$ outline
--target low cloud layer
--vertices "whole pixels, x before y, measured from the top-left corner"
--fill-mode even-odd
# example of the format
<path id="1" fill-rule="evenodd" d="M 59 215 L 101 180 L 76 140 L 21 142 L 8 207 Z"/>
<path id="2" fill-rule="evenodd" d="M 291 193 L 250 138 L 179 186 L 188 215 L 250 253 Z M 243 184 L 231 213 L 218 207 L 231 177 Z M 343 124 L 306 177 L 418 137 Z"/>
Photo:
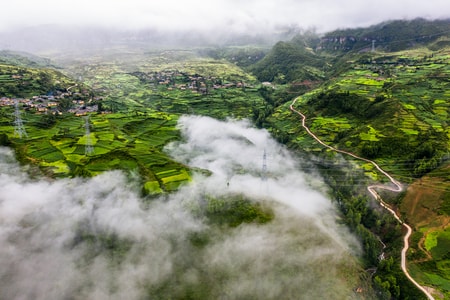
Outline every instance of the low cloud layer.
<path id="1" fill-rule="evenodd" d="M 186 117 L 179 120 L 184 141 L 171 144 L 167 149 L 174 157 L 194 167 L 211 170 L 211 176 L 197 175 L 193 181 L 178 192 L 167 197 L 149 201 L 138 196 L 138 188 L 131 177 L 119 172 L 108 172 L 91 179 L 35 180 L 29 178 L 14 160 L 12 152 L 4 147 L 0 152 L 0 299 L 122 299 L 207 298 L 240 299 L 247 298 L 270 299 L 278 298 L 291 299 L 347 299 L 358 298 L 353 289 L 358 283 L 359 270 L 355 258 L 359 251 L 356 240 L 336 223 L 334 209 L 327 198 L 311 186 L 319 183 L 318 179 L 311 179 L 299 171 L 299 163 L 290 156 L 288 152 L 270 138 L 267 132 L 255 129 L 244 121 L 223 122 L 203 117 Z M 272 208 L 275 218 L 267 224 L 245 224 L 232 228 L 210 224 L 206 217 L 195 212 L 206 196 L 224 198 L 238 194 Z M 261 180 L 264 149 L 266 153 L 267 180 Z"/>
<path id="2" fill-rule="evenodd" d="M 0 30 L 23 26 L 31 26 L 44 24 L 101 26 L 125 29 L 154 28 L 164 31 L 177 31 L 186 29 L 198 31 L 204 31 L 210 29 L 237 33 L 258 31 L 259 33 L 275 30 L 281 26 L 299 26 L 304 28 L 313 27 L 317 28 L 321 31 L 327 31 L 342 27 L 366 26 L 390 19 L 425 17 L 426 18 L 450 18 L 450 3 L 446 0 L 413 1 L 407 0 L 390 1 L 384 0 L 373 2 L 354 0 L 337 1 L 333 0 L 276 0 L 243 1 L 233 0 L 216 0 L 210 1 L 192 0 L 187 3 L 181 3 L 177 0 L 155 1 L 135 0 L 121 1 L 115 0 L 106 2 L 83 0 L 69 0 L 62 2 L 55 0 L 32 1 L 28 0 L 16 0 L 8 3 L 7 13 L 3 15 L 0 21 Z"/>
<path id="3" fill-rule="evenodd" d="M 174 0 L 159 1 L 133 0 L 122 1 L 116 0 L 106 2 L 83 0 L 68 0 L 63 2 L 54 0 L 31 1 L 27 0 L 15 0 L 8 3 L 7 12 L 0 19 L 0 49 L 30 52 L 48 57 L 63 53 L 78 56 L 84 54 L 92 55 L 92 51 L 103 53 L 127 45 L 133 49 L 150 48 L 263 44 L 272 45 L 281 40 L 291 39 L 294 34 L 306 30 L 312 30 L 320 34 L 342 28 L 366 27 L 390 20 L 422 18 L 431 19 L 450 18 L 450 2 L 446 0 L 415 1 L 405 0 L 392 1 L 384 0 L 373 2 L 354 0 L 262 0 L 258 1 L 216 0 L 209 1 L 195 0 L 184 3 Z"/>

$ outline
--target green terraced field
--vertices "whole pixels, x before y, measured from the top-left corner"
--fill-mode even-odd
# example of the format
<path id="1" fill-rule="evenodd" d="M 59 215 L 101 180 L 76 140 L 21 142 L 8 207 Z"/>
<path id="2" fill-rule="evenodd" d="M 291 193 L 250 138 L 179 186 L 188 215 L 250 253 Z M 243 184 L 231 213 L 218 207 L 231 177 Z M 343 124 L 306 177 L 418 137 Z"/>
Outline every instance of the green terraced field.
<path id="1" fill-rule="evenodd" d="M 27 124 L 28 138 L 20 139 L 14 136 L 11 126 L 0 126 L 0 132 L 6 133 L 10 140 L 16 143 L 25 159 L 38 164 L 46 173 L 52 173 L 56 176 L 73 176 L 78 175 L 93 176 L 102 172 L 114 169 L 121 169 L 127 171 L 139 169 L 144 177 L 158 179 L 153 181 L 151 191 L 156 192 L 170 191 L 177 188 L 182 183 L 190 180 L 190 172 L 187 167 L 175 162 L 161 150 L 168 142 L 178 138 L 178 133 L 175 127 L 177 116 L 169 115 L 161 119 L 162 113 L 157 113 L 153 117 L 141 118 L 119 114 L 109 115 L 91 115 L 90 119 L 92 123 L 90 137 L 94 151 L 95 152 L 85 155 L 87 138 L 83 118 L 72 116 L 64 116 L 58 119 L 56 124 L 50 129 L 43 130 Z M 22 119 L 33 119 L 37 116 L 24 114 Z M 153 168 L 157 165 L 159 174 L 153 174 Z M 171 174 L 164 174 L 166 165 Z"/>

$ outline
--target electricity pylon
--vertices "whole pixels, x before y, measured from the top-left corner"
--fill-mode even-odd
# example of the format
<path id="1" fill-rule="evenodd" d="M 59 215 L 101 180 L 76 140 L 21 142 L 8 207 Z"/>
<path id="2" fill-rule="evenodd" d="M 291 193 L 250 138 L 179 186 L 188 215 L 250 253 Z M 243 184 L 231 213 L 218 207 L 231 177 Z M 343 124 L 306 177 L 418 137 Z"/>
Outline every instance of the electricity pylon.
<path id="1" fill-rule="evenodd" d="M 28 137 L 27 133 L 23 124 L 23 123 L 20 112 L 18 100 L 15 100 L 15 110 L 14 114 L 15 118 L 14 125 L 14 135 L 18 135 L 21 139 L 23 136 Z"/>
<path id="2" fill-rule="evenodd" d="M 266 181 L 267 179 L 267 160 L 266 149 L 264 149 L 263 158 L 262 168 L 262 172 L 261 177 L 262 181 Z"/>
<path id="3" fill-rule="evenodd" d="M 86 156 L 91 154 L 94 153 L 94 148 L 92 144 L 92 141 L 90 133 L 90 129 L 89 116 L 85 116 L 87 117 L 84 117 L 85 121 L 85 132 L 86 136 L 85 149 L 85 154 Z"/>

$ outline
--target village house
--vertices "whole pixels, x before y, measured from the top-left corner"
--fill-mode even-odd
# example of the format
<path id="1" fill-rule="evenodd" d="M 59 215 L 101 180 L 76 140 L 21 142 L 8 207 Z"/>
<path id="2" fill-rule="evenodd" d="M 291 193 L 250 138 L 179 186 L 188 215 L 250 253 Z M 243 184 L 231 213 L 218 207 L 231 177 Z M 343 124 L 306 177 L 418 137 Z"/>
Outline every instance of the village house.
<path id="1" fill-rule="evenodd" d="M 25 110 L 34 110 L 36 114 L 51 113 L 55 115 L 57 114 L 59 115 L 63 113 L 58 109 L 60 99 L 64 99 L 66 97 L 72 97 L 76 95 L 81 96 L 83 95 L 80 93 L 62 92 L 58 92 L 51 95 L 37 95 L 33 96 L 29 99 L 14 98 L 4 97 L 0 98 L 0 106 L 13 106 L 18 102 L 22 104 Z M 78 116 L 86 115 L 87 113 L 99 111 L 97 105 L 90 106 L 86 106 L 85 100 L 72 100 L 72 103 L 75 107 L 67 112 L 74 114 Z M 101 97 L 96 97 L 95 100 L 101 100 Z"/>

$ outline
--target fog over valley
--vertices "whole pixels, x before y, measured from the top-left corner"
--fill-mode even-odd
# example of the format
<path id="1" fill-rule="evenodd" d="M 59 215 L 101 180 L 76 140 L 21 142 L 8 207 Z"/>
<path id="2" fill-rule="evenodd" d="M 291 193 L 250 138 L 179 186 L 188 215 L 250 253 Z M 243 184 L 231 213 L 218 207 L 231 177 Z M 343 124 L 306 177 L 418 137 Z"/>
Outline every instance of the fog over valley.
<path id="1" fill-rule="evenodd" d="M 198 172 L 193 181 L 175 193 L 155 199 L 147 199 L 139 196 L 138 179 L 131 173 L 127 175 L 118 171 L 107 172 L 90 179 L 75 178 L 51 180 L 31 178 L 15 161 L 12 151 L 7 148 L 0 149 L 0 244 L 0 299 L 157 299 L 178 298 L 189 294 L 192 298 L 229 299 L 257 298 L 262 299 L 284 298 L 327 299 L 358 299 L 353 289 L 359 285 L 360 268 L 357 262 L 360 251 L 359 243 L 343 226 L 338 224 L 336 211 L 324 192 L 320 178 L 300 172 L 302 164 L 271 138 L 267 131 L 255 129 L 246 121 L 219 121 L 205 117 L 182 117 L 179 122 L 183 140 L 167 145 L 167 151 L 178 160 L 198 169 L 207 169 L 211 173 Z M 268 222 L 255 221 L 231 226 L 214 219 L 215 205 L 222 206 L 236 198 L 248 200 L 268 214 Z M 267 174 L 262 171 L 263 154 L 266 153 Z M 338 276 L 343 270 L 346 276 Z"/>

